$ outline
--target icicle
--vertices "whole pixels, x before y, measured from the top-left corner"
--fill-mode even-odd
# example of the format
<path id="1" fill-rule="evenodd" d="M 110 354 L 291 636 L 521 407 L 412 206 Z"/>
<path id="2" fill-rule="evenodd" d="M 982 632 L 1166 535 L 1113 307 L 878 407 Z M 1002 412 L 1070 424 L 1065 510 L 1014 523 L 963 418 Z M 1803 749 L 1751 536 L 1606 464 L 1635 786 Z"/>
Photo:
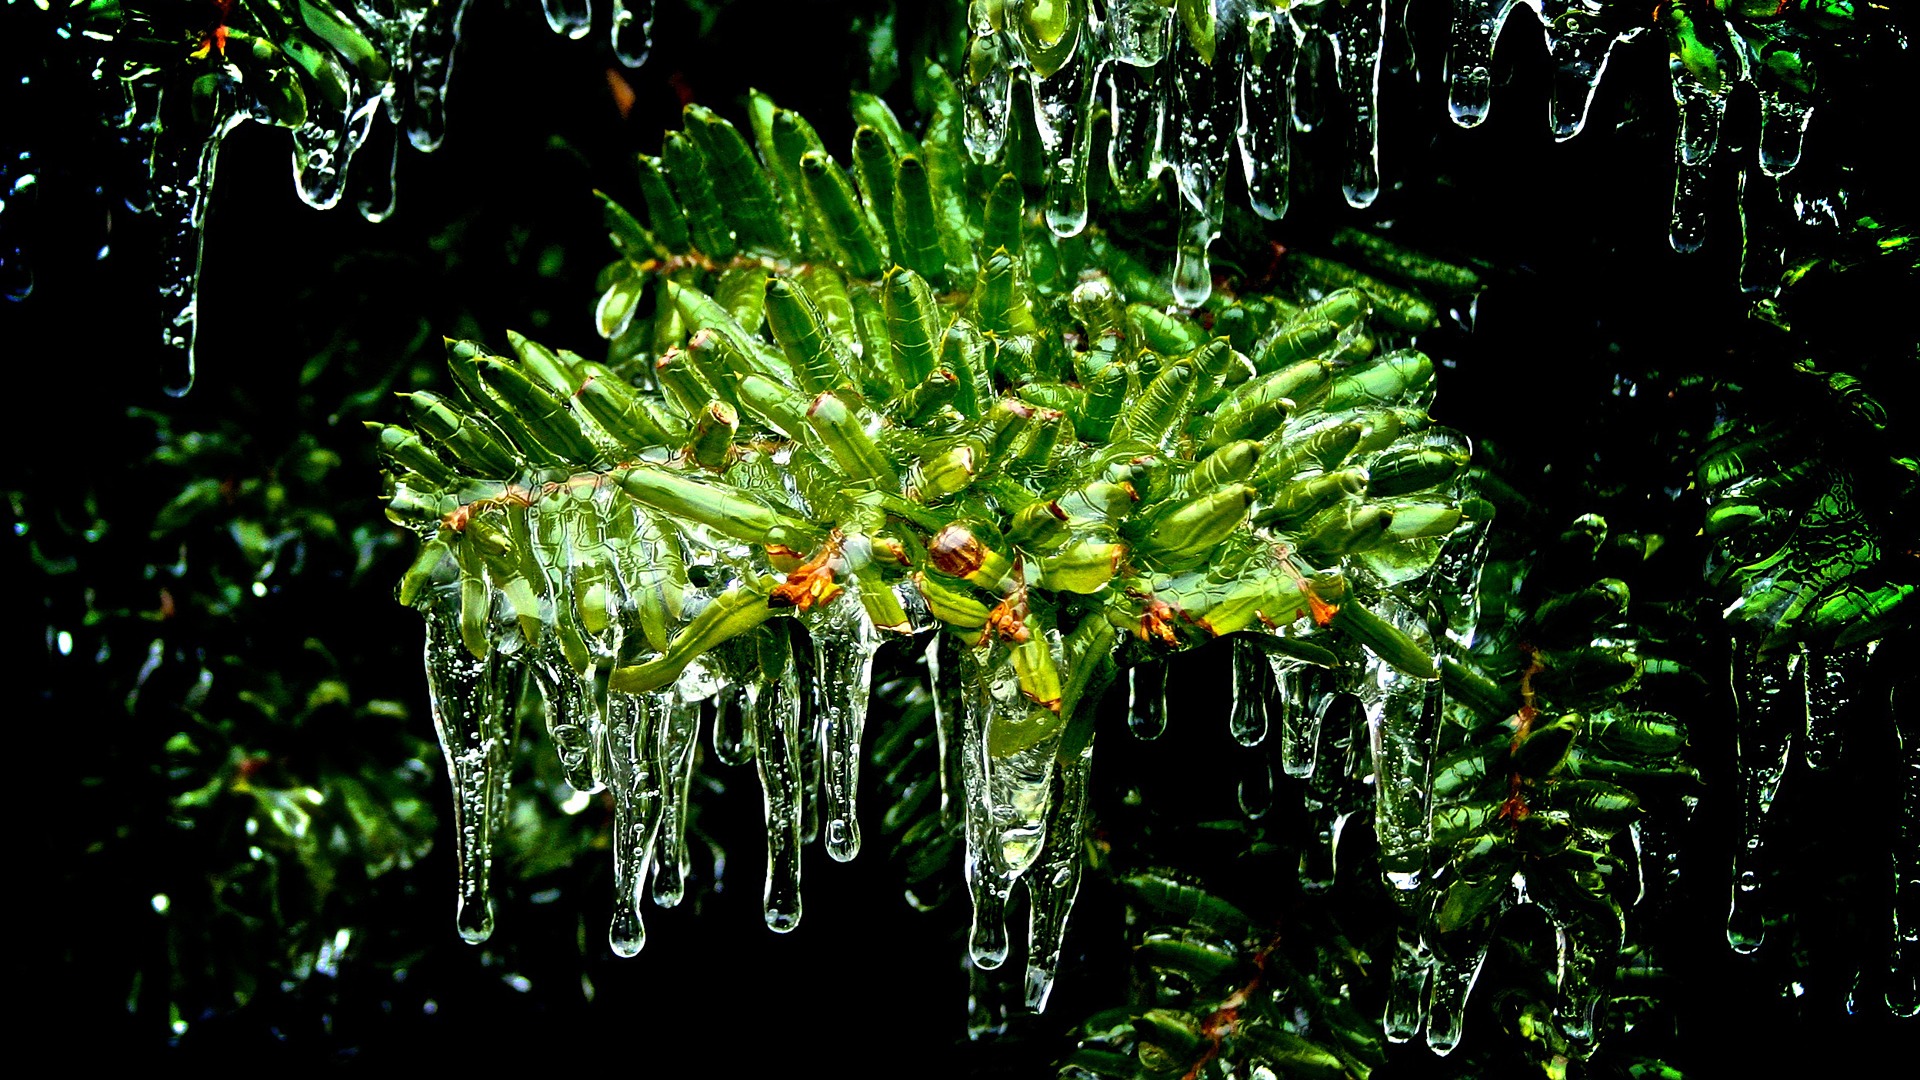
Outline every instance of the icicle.
<path id="1" fill-rule="evenodd" d="M 995 969 L 1005 962 L 1008 948 L 1004 911 L 1013 881 L 1002 864 L 1000 838 L 992 820 L 993 805 L 988 785 L 985 745 L 989 691 L 986 685 L 987 674 L 977 661 L 943 632 L 936 637 L 944 653 L 938 668 L 942 677 L 956 679 L 960 704 L 958 732 L 961 742 L 962 783 L 966 795 L 964 872 L 973 906 L 968 952 L 975 968 Z"/>
<path id="2" fill-rule="evenodd" d="M 195 345 L 197 334 L 197 298 L 207 220 L 219 152 L 224 137 L 248 117 L 234 107 L 229 89 L 217 92 L 215 119 L 197 147 L 190 145 L 195 139 L 180 116 L 182 139 L 163 132 L 155 142 L 152 170 L 152 193 L 155 215 L 160 219 L 162 266 L 159 290 L 163 311 L 163 344 L 168 350 L 170 370 L 164 375 L 163 388 L 175 397 L 191 391 L 195 376 Z M 185 114 L 184 102 L 169 107 Z"/>
<path id="3" fill-rule="evenodd" d="M 1058 969 L 1066 925 L 1078 891 L 1084 861 L 1082 850 L 1087 815 L 1088 780 L 1092 757 L 1092 739 L 1073 760 L 1061 763 L 1056 775 L 1059 788 L 1046 824 L 1046 837 L 1041 856 L 1025 879 L 1030 900 L 1028 960 L 1026 974 L 1026 1005 L 1035 1012 L 1044 1011 Z"/>
<path id="4" fill-rule="evenodd" d="M 1455 0 L 1450 42 L 1446 65 L 1450 113 L 1455 123 L 1463 127 L 1473 127 L 1483 122 L 1490 108 L 1492 82 L 1491 67 L 1494 45 L 1507 18 L 1519 4 L 1519 0 Z"/>
<path id="5" fill-rule="evenodd" d="M 1296 45 L 1293 27 L 1282 15 L 1261 11 L 1248 16 L 1248 60 L 1241 83 L 1241 120 L 1236 131 L 1249 201 L 1255 212 L 1270 220 L 1285 216 L 1290 200 L 1290 152 L 1287 120 L 1290 107 L 1288 77 L 1292 72 Z"/>
<path id="6" fill-rule="evenodd" d="M 1179 229 L 1172 282 L 1172 291 L 1177 302 L 1188 307 L 1198 307 L 1206 302 L 1211 293 L 1212 283 L 1209 255 L 1210 244 L 1219 236 L 1224 215 L 1224 191 L 1216 185 L 1203 206 L 1183 198 L 1177 200 L 1179 209 Z"/>
<path id="7" fill-rule="evenodd" d="M 1804 136 L 1814 110 L 1814 103 L 1789 86 L 1763 84 L 1756 89 L 1761 113 L 1758 157 L 1761 169 L 1770 177 L 1780 178 L 1792 171 L 1800 161 Z"/>
<path id="8" fill-rule="evenodd" d="M 1389 1041 L 1397 1043 L 1407 1042 L 1419 1031 L 1426 997 L 1426 989 L 1434 958 L 1418 933 L 1403 928 L 1396 938 L 1390 973 L 1387 1001 L 1383 1017 L 1383 1031 Z"/>
<path id="9" fill-rule="evenodd" d="M 1363 660 L 1363 675 L 1357 690 L 1366 713 L 1375 785 L 1375 830 L 1380 842 L 1380 858 L 1386 880 L 1399 890 L 1415 890 L 1421 881 L 1432 810 L 1428 787 L 1429 757 L 1439 712 L 1437 682 L 1407 676 L 1368 650 Z M 1428 639 L 1425 627 L 1407 612 L 1384 600 L 1375 603 L 1379 614 L 1425 647 Z"/>
<path id="10" fill-rule="evenodd" d="M 768 926 L 776 932 L 786 933 L 798 927 L 802 912 L 800 887 L 802 836 L 802 808 L 806 791 L 800 763 L 801 711 L 800 689 L 785 628 L 769 629 L 769 644 L 760 654 L 765 662 L 759 679 L 747 685 L 747 707 L 759 749 L 756 761 L 763 791 L 764 822 L 767 839 L 767 871 L 763 899 L 764 916 Z"/>
<path id="11" fill-rule="evenodd" d="M 1554 1015 L 1567 1038 L 1581 1059 L 1588 1058 L 1596 1047 L 1599 1035 L 1597 1023 L 1601 992 L 1595 984 L 1596 961 L 1569 923 L 1555 914 L 1555 930 L 1560 962 L 1560 975 Z M 1617 935 L 1606 955 L 1617 953 L 1619 942 Z"/>
<path id="12" fill-rule="evenodd" d="M 1691 73 L 1676 55 L 1669 64 L 1675 103 L 1679 110 L 1679 124 L 1676 136 L 1674 193 L 1670 230 L 1670 244 L 1677 252 L 1697 251 L 1704 239 L 1706 186 L 1711 158 L 1718 145 L 1720 126 L 1725 113 L 1727 95 L 1724 88 L 1710 88 Z"/>
<path id="13" fill-rule="evenodd" d="M 1850 696 L 1854 689 L 1865 683 L 1872 645 L 1864 644 L 1816 654 L 1811 657 L 1808 672 L 1809 711 L 1802 756 L 1808 765 L 1818 771 L 1832 766 L 1841 738 L 1840 719 L 1851 703 Z"/>
<path id="14" fill-rule="evenodd" d="M 1378 168 L 1378 82 L 1386 23 L 1386 0 L 1351 0 L 1343 5 L 1324 5 L 1322 18 L 1333 23 L 1326 29 L 1334 48 L 1336 77 L 1350 112 L 1347 134 L 1347 160 L 1342 190 L 1351 206 L 1361 209 L 1371 205 L 1378 195 L 1380 184 Z"/>
<path id="15" fill-rule="evenodd" d="M 1733 651 L 1731 674 L 1736 712 L 1736 767 L 1741 800 L 1742 839 L 1736 850 L 1731 907 L 1727 925 L 1728 942 L 1737 952 L 1750 953 L 1761 947 L 1766 931 L 1760 900 L 1764 870 L 1761 864 L 1767 820 L 1787 766 L 1794 732 L 1807 729 L 1806 661 L 1802 654 L 1762 656 L 1756 644 L 1738 641 Z"/>
<path id="16" fill-rule="evenodd" d="M 626 67 L 640 67 L 649 57 L 652 45 L 652 32 L 655 18 L 656 0 L 613 0 L 611 35 L 612 48 L 617 56 Z"/>
<path id="17" fill-rule="evenodd" d="M 1312 689 L 1317 677 L 1308 665 L 1279 656 L 1270 656 L 1269 660 L 1279 689 L 1277 699 L 1281 712 L 1281 758 L 1283 771 L 1292 777 L 1305 778 L 1313 775 L 1320 738 L 1322 719 L 1332 700 L 1330 694 L 1315 700 Z"/>
<path id="18" fill-rule="evenodd" d="M 1910 1019 L 1920 1014 L 1920 710 L 1915 710 L 1914 685 L 1910 678 L 1889 693 L 1889 704 L 1898 754 L 1899 791 L 1892 847 L 1893 883 L 1892 912 L 1892 948 L 1889 956 L 1886 988 L 1882 998 L 1895 1017 Z"/>
<path id="19" fill-rule="evenodd" d="M 1256 747 L 1265 739 L 1268 728 L 1267 698 L 1265 672 L 1261 651 L 1250 642 L 1236 636 L 1230 640 L 1231 669 L 1229 731 L 1242 746 Z"/>
<path id="20" fill-rule="evenodd" d="M 494 835 L 504 825 L 518 686 L 518 666 L 494 650 L 484 659 L 476 658 L 463 642 L 459 630 L 462 604 L 460 588 L 436 588 L 421 609 L 426 623 L 425 662 L 431 710 L 453 788 L 456 859 L 459 875 L 457 926 L 462 937 L 470 943 L 484 942 L 494 929 L 489 887 Z"/>
<path id="21" fill-rule="evenodd" d="M 1489 914 L 1439 936 L 1437 942 L 1431 942 L 1430 984 L 1425 1015 L 1426 1043 L 1435 1054 L 1446 1056 L 1457 1047 L 1463 1034 L 1467 1004 L 1491 945 L 1497 914 Z"/>
<path id="22" fill-rule="evenodd" d="M 1144 741 L 1155 741 L 1165 732 L 1167 721 L 1166 683 L 1167 672 L 1165 663 L 1137 664 L 1128 669 L 1128 725 L 1133 735 Z"/>
<path id="23" fill-rule="evenodd" d="M 1742 291 L 1751 296 L 1776 296 L 1781 291 L 1785 248 L 1785 240 L 1782 234 L 1784 211 L 1779 194 L 1779 183 L 1770 177 L 1743 169 L 1739 172 L 1739 205 L 1742 242 L 1739 281 Z"/>
<path id="24" fill-rule="evenodd" d="M 1108 151 L 1108 175 L 1122 201 L 1128 204 L 1139 203 L 1153 194 L 1163 163 L 1162 141 L 1166 83 L 1150 69 L 1143 70 L 1128 64 L 1113 64 L 1108 67 L 1109 102 L 1112 130 Z"/>
<path id="25" fill-rule="evenodd" d="M 412 59 L 412 96 L 405 109 L 405 124 L 410 142 L 419 150 L 430 151 L 438 147 L 445 134 L 445 98 L 452 74 L 460 28 L 469 0 L 432 0 L 422 18 L 412 26 L 407 52 Z"/>
<path id="26" fill-rule="evenodd" d="M 1302 701 L 1296 707 L 1313 710 L 1322 732 L 1317 764 L 1308 775 L 1303 802 L 1313 821 L 1316 838 L 1302 848 L 1299 873 L 1303 888 L 1312 893 L 1331 889 L 1337 878 L 1339 840 L 1357 805 L 1353 773 L 1357 739 L 1353 698 L 1346 694 L 1326 694 L 1317 703 Z"/>
<path id="27" fill-rule="evenodd" d="M 344 192 L 348 163 L 366 138 L 375 113 L 382 104 L 379 94 L 362 95 L 359 84 L 330 52 L 315 51 L 315 60 L 328 71 L 327 80 L 338 86 L 353 90 L 331 109 L 324 100 L 308 99 L 306 121 L 294 131 L 292 159 L 296 190 L 303 201 L 317 209 L 328 209 L 336 205 Z"/>
<path id="28" fill-rule="evenodd" d="M 757 756 L 757 737 L 745 696 L 747 692 L 742 686 L 728 684 L 714 698 L 714 713 L 711 736 L 715 757 L 726 765 L 738 767 L 753 763 Z"/>
<path id="29" fill-rule="evenodd" d="M 1005 961 L 1009 948 L 1004 911 L 1012 887 L 1042 854 L 1051 804 L 1054 762 L 1062 731 L 1057 718 L 1024 695 L 1009 655 L 1000 645 L 975 650 L 949 643 L 947 656 L 957 656 L 954 673 L 960 680 L 963 783 L 966 789 L 965 870 L 974 910 L 969 952 L 976 967 L 995 968 Z M 1002 745 L 1000 732 L 1031 730 L 1036 723 L 1052 729 L 1031 742 L 1018 738 L 1010 747 Z M 940 667 L 944 677 L 949 669 L 944 656 Z M 1050 642 L 1058 657 L 1059 642 Z"/>
<path id="30" fill-rule="evenodd" d="M 1549 111 L 1550 125 L 1556 141 L 1567 141 L 1579 133 L 1586 123 L 1593 98 L 1615 45 L 1639 36 L 1640 27 L 1618 35 L 1601 25 L 1601 13 L 1582 0 L 1537 0 L 1553 74 Z"/>
<path id="31" fill-rule="evenodd" d="M 971 38 L 963 90 L 963 139 L 972 157 L 981 162 L 997 160 L 1005 147 L 1011 113 L 1013 76 L 1003 35 L 994 28 L 992 6 L 985 0 L 971 0 L 967 17 Z"/>
<path id="32" fill-rule="evenodd" d="M 555 634 L 548 633 L 531 660 L 530 665 L 543 698 L 543 712 L 549 736 L 568 784 L 577 791 L 591 793 L 604 787 L 605 763 L 603 749 L 595 733 L 595 721 L 604 715 L 604 675 L 577 674 L 561 653 Z"/>
<path id="33" fill-rule="evenodd" d="M 1030 75 L 1036 128 L 1049 165 L 1045 217 L 1050 229 L 1060 238 L 1076 235 L 1085 228 L 1088 214 L 1086 184 L 1091 147 L 1093 102 L 1101 70 L 1100 64 L 1082 46 L 1071 59 L 1049 76 Z"/>
<path id="34" fill-rule="evenodd" d="M 637 695 L 610 693 L 606 752 L 615 807 L 613 834 L 615 906 L 608 938 L 615 954 L 626 957 L 634 956 L 644 947 L 646 934 L 640 907 L 665 800 L 666 775 L 661 757 L 676 699 L 671 690 Z"/>
<path id="35" fill-rule="evenodd" d="M 1292 126 L 1296 132 L 1309 133 L 1324 120 L 1327 108 L 1326 69 L 1332 64 L 1330 43 L 1322 33 L 1301 28 L 1296 30 L 1296 48 L 1293 74 L 1289 82 Z M 1306 8 L 1290 12 L 1290 19 L 1301 18 Z"/>
<path id="36" fill-rule="evenodd" d="M 370 156 L 362 154 L 362 167 L 353 171 L 351 177 L 358 194 L 355 200 L 356 209 L 364 219 L 372 223 L 380 223 L 390 217 L 397 207 L 397 171 L 401 141 L 401 132 L 393 120 L 380 118 L 377 111 L 372 122 L 379 135 L 369 135 L 367 141 L 384 148 L 384 153 Z M 382 158 L 385 163 L 384 169 L 379 167 Z"/>
<path id="37" fill-rule="evenodd" d="M 829 610 L 832 621 L 818 620 L 810 625 L 814 654 L 813 680 L 819 708 L 814 719 L 823 756 L 821 796 L 825 818 L 825 846 L 830 857 L 845 863 L 859 854 L 861 840 L 856 807 L 862 740 L 869 704 L 874 657 L 881 644 L 880 636 L 864 613 L 849 601 Z"/>
<path id="38" fill-rule="evenodd" d="M 699 730 L 700 706 L 697 700 L 687 700 L 684 695 L 675 694 L 666 710 L 660 756 L 664 785 L 664 797 L 652 864 L 651 897 L 655 904 L 664 908 L 676 907 L 684 896 L 686 876 L 690 865 L 687 841 L 689 797 Z"/>
<path id="39" fill-rule="evenodd" d="M 1237 8 L 1229 10 L 1216 21 L 1216 37 L 1210 62 L 1181 34 L 1172 52 L 1173 97 L 1177 118 L 1169 133 L 1172 143 L 1170 155 L 1178 192 L 1179 230 L 1172 287 L 1176 302 L 1192 308 L 1205 303 L 1213 286 L 1207 251 L 1219 234 L 1225 211 L 1225 178 L 1235 147 L 1241 117 L 1239 63 L 1245 52 L 1245 27 Z"/>
<path id="40" fill-rule="evenodd" d="M 1652 814 L 1634 824 L 1635 840 L 1641 866 L 1644 900 L 1650 911 L 1650 918 L 1659 919 L 1679 895 L 1680 877 L 1680 841 L 1697 803 L 1696 796 L 1682 796 L 1675 811 L 1669 814 Z"/>
<path id="41" fill-rule="evenodd" d="M 799 749 L 799 764 L 801 780 L 807 796 L 801 803 L 801 838 L 804 843 L 811 844 L 819 838 L 821 831 L 821 794 L 824 790 L 822 748 L 819 725 L 811 721 L 818 711 L 817 688 L 804 685 L 799 692 L 803 705 L 803 713 L 809 722 L 803 722 L 800 730 Z"/>

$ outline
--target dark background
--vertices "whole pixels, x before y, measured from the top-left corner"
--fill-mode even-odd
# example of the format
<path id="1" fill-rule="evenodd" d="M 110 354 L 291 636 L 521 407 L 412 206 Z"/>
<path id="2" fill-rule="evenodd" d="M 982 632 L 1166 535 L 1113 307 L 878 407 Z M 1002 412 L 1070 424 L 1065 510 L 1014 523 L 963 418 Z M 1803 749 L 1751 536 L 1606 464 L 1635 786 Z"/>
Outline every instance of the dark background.
<path id="1" fill-rule="evenodd" d="M 386 933 L 418 950 L 404 977 L 350 956 L 335 979 L 200 1019 L 173 1039 L 151 986 L 128 993 L 133 971 L 165 966 L 167 925 L 147 903 L 156 891 L 186 896 L 204 846 L 164 824 L 166 783 L 154 766 L 194 672 L 193 649 L 297 669 L 299 640 L 319 637 L 353 673 L 356 695 L 409 701 L 413 739 L 428 738 L 416 618 L 390 599 L 406 555 L 395 540 L 352 552 L 313 545 L 304 576 L 286 579 L 235 623 L 182 629 L 129 711 L 145 644 L 59 656 L 50 627 L 79 627 L 84 610 L 157 608 L 151 570 L 173 556 L 144 527 L 175 492 L 146 462 L 157 440 L 147 409 L 170 416 L 174 432 L 242 431 L 236 475 L 264 468 L 297 429 L 313 431 L 344 460 L 332 476 L 378 530 L 379 477 L 359 419 L 399 420 L 398 403 L 353 396 L 435 351 L 440 332 L 503 344 L 507 327 L 591 356 L 604 349 L 591 329 L 592 277 L 609 257 L 593 188 L 633 202 L 632 153 L 653 152 L 686 98 L 739 120 L 749 84 L 809 116 L 831 148 L 848 144 L 844 89 L 867 79 L 842 4 L 730 4 L 704 39 L 680 4 L 662 3 L 653 59 L 626 77 L 638 95 L 629 117 L 614 108 L 601 34 L 573 43 L 546 32 L 534 5 L 477 3 L 467 16 L 443 149 L 402 155 L 397 216 L 381 225 L 301 206 L 290 189 L 284 135 L 248 124 L 226 142 L 203 266 L 198 388 L 183 400 L 162 396 L 151 291 L 152 228 L 114 198 L 117 164 L 56 57 L 25 57 L 54 87 L 18 125 L 45 146 L 42 185 L 25 233 L 39 284 L 30 300 L 0 308 L 16 390 L 8 436 L 16 516 L 114 526 L 76 549 L 78 571 L 46 579 L 10 530 L 6 558 L 45 617 L 5 620 L 27 674 L 15 719 L 16 825 L 16 992 L 28 994 L 21 1034 L 70 1033 L 75 1055 L 132 1054 L 195 1061 L 538 1059 L 560 1069 L 778 1066 L 817 1063 L 856 1074 L 1026 1070 L 1034 1060 L 965 1042 L 964 894 L 928 916 L 909 910 L 886 863 L 870 855 L 844 867 L 807 851 L 805 924 L 783 939 L 760 926 L 758 788 L 750 769 L 705 766 L 725 796 L 703 797 L 703 824 L 733 858 L 724 889 L 649 915 L 647 950 L 620 962 L 603 945 L 608 882 L 602 853 L 552 877 L 546 903 L 503 883 L 495 940 L 471 949 L 453 935 L 451 845 L 443 844 L 388 891 Z M 1553 527 L 1596 508 L 1619 530 L 1659 531 L 1692 553 L 1698 498 L 1685 489 L 1713 404 L 1691 376 L 1768 379 L 1737 280 L 1734 166 L 1752 151 L 1722 157 L 1706 249 L 1682 258 L 1666 245 L 1672 126 L 1664 50 L 1647 42 L 1616 54 L 1584 135 L 1556 145 L 1545 125 L 1545 62 L 1530 20 L 1516 18 L 1501 43 L 1491 119 L 1472 132 L 1445 121 L 1436 9 L 1415 14 L 1421 79 L 1404 67 L 1385 76 L 1381 199 L 1357 212 L 1309 173 L 1286 221 L 1223 241 L 1225 264 L 1269 239 L 1310 250 L 1340 224 L 1386 224 L 1407 243 L 1490 268 L 1471 332 L 1450 326 L 1422 346 L 1447 360 L 1435 414 L 1493 452 Z M 1707 1076 L 1742 1064 L 1853 1060 L 1895 1031 L 1882 1019 L 1845 1017 L 1849 957 L 1880 965 L 1888 814 L 1885 722 L 1866 715 L 1840 779 L 1791 778 L 1810 881 L 1788 894 L 1830 964 L 1802 998 L 1781 998 L 1784 957 L 1741 961 L 1720 944 L 1731 833 L 1727 703 L 1717 696 L 1694 723 L 1708 793 L 1685 850 L 1688 900 L 1673 933 L 1688 992 L 1672 1002 L 1685 1041 L 1671 1061 Z M 1209 756 L 1226 737 L 1207 660 L 1194 660 L 1168 744 L 1140 748 L 1110 714 L 1095 777 L 1116 793 L 1140 769 L 1202 813 L 1222 798 Z M 1857 198 L 1894 177 L 1873 117 L 1817 114 L 1805 173 L 1821 184 L 1820 163 L 1851 158 Z M 1107 1003 L 1093 966 L 1064 974 L 1052 1009 L 1064 1023 Z M 1090 882 L 1068 952 L 1118 924 L 1118 901 Z M 1910 340 L 1892 300 L 1846 322 L 1865 347 Z M 1325 131 L 1296 144 L 1295 161 L 1337 160 L 1338 140 Z M 1750 101 L 1737 101 L 1725 129 L 1735 143 L 1755 125 Z M 1395 1056 L 1394 1075 L 1427 1070 L 1421 1049 Z M 1670 600 L 1698 594 L 1696 577 L 1664 583 Z M 338 740 L 387 737 L 343 722 Z"/>

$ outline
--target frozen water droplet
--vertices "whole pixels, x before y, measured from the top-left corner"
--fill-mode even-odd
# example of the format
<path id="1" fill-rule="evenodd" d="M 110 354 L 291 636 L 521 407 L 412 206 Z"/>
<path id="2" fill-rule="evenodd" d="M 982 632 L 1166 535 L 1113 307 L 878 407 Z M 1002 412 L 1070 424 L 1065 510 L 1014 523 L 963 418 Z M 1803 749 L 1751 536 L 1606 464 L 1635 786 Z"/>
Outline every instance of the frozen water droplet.
<path id="1" fill-rule="evenodd" d="M 1183 198 L 1178 200 L 1180 211 L 1180 232 L 1171 284 L 1174 297 L 1179 304 L 1190 308 L 1202 306 L 1211 294 L 1212 276 L 1209 259 L 1209 246 L 1218 237 L 1224 212 L 1224 193 L 1216 187 L 1204 211 Z"/>

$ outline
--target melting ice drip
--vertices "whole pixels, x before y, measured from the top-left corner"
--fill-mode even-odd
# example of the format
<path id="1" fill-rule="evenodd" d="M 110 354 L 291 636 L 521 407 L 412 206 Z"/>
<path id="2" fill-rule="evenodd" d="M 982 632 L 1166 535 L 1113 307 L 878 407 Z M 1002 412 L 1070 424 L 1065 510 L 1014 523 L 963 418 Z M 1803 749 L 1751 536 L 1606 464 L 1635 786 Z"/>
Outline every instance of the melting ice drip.
<path id="1" fill-rule="evenodd" d="M 1104 106 L 1111 122 L 1108 170 L 1117 194 L 1129 204 L 1153 197 L 1160 173 L 1173 173 L 1180 216 L 1174 282 L 1181 303 L 1198 306 L 1211 291 L 1207 249 L 1220 230 L 1226 177 L 1237 156 L 1252 209 L 1270 220 L 1285 215 L 1289 198 L 1289 130 L 1305 132 L 1332 118 L 1347 132 L 1342 188 L 1351 206 L 1366 208 L 1378 195 L 1378 89 L 1384 43 L 1405 16 L 1381 0 L 1268 5 L 1249 0 L 972 0 L 968 15 L 967 144 L 977 159 L 996 160 L 1004 150 L 1016 91 L 1030 94 L 1035 128 L 1049 171 L 1048 222 L 1064 237 L 1085 226 L 1092 117 Z M 1761 106 L 1757 171 L 1742 170 L 1743 288 L 1775 293 L 1783 254 L 1778 226 L 1786 179 L 1800 162 L 1803 139 L 1820 95 L 1816 66 L 1845 63 L 1846 36 L 1878 31 L 1856 28 L 1851 4 L 1763 1 L 1721 11 L 1683 2 L 1659 7 L 1660 39 L 1672 46 L 1672 92 L 1679 121 L 1670 238 L 1676 251 L 1691 252 L 1703 243 L 1708 171 L 1722 145 L 1721 122 L 1734 87 L 1750 86 Z M 1455 0 L 1445 77 L 1450 115 L 1463 128 L 1483 123 L 1492 105 L 1492 49 L 1509 16 L 1525 7 L 1542 26 L 1553 73 L 1547 118 L 1557 140 L 1579 134 L 1615 47 L 1652 35 L 1645 8 L 1611 0 Z M 1801 194 L 1785 199 L 1805 224 L 1834 223 L 1834 199 Z"/>
<path id="2" fill-rule="evenodd" d="M 166 375 L 169 393 L 185 393 L 193 384 L 198 288 L 203 239 L 220 147 L 227 133 L 248 120 L 290 130 L 294 186 L 301 200 L 318 209 L 334 208 L 347 194 L 349 167 L 357 156 L 372 157 L 374 163 L 354 171 L 357 210 L 370 221 L 384 220 L 395 208 L 394 178 L 402 132 L 422 152 L 438 148 L 445 131 L 445 102 L 467 0 L 208 0 L 193 4 L 76 4 L 58 19 L 54 34 L 90 43 L 93 79 L 118 91 L 106 113 L 130 156 L 144 164 L 148 189 L 128 197 L 129 204 L 162 222 L 160 293 L 164 343 L 175 366 Z M 614 52 L 628 67 L 644 63 L 650 47 L 655 0 L 612 0 L 611 36 Z M 591 0 L 543 0 L 547 21 L 555 31 L 578 39 L 592 28 Z M 10 277 L 26 273 L 10 264 Z"/>

